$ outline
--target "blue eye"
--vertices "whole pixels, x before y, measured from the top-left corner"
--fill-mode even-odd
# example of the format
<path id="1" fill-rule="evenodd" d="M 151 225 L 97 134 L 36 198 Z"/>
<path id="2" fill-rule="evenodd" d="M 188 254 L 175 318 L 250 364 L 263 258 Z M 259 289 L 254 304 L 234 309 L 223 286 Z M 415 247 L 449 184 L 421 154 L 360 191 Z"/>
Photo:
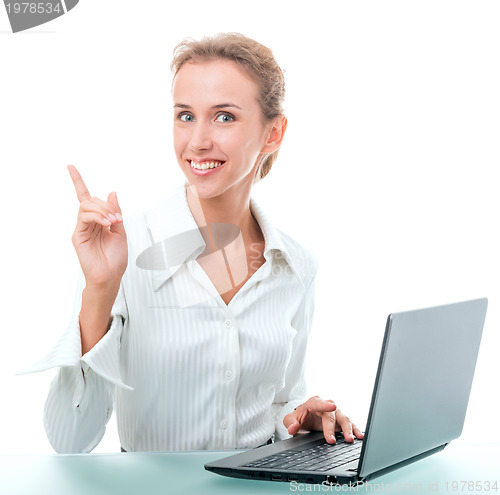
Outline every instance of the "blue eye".
<path id="1" fill-rule="evenodd" d="M 216 121 L 225 123 L 234 121 L 235 120 L 233 116 L 229 114 L 221 114 L 217 117 Z"/>
<path id="2" fill-rule="evenodd" d="M 184 113 L 179 115 L 179 119 L 184 122 L 190 122 L 194 120 L 194 117 L 190 114 Z"/>

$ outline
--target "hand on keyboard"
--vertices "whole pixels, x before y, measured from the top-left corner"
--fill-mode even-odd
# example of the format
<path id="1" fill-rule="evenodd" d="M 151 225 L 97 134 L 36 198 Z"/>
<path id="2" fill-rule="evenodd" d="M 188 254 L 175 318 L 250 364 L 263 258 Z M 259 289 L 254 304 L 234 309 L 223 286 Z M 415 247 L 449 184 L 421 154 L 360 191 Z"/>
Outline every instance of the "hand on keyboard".
<path id="1" fill-rule="evenodd" d="M 333 400 L 326 400 L 322 399 L 318 396 L 314 396 L 299 406 L 291 413 L 285 416 L 282 423 L 287 427 L 289 434 L 293 435 L 297 434 L 299 430 L 314 431 L 323 431 L 326 441 L 331 444 L 336 443 L 335 432 L 343 432 L 345 440 L 350 443 L 354 441 L 354 438 L 362 439 L 364 435 L 360 430 L 336 405 Z"/>

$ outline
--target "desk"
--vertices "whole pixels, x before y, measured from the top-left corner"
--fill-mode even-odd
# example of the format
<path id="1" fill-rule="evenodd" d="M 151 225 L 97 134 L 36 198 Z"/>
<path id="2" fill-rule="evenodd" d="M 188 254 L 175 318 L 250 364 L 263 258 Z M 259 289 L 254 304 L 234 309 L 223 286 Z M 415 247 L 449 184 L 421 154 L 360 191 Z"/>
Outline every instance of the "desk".
<path id="1" fill-rule="evenodd" d="M 467 481 L 482 482 L 482 495 L 500 495 L 500 444 L 487 444 L 475 445 L 472 453 L 468 444 L 453 443 L 440 453 L 372 481 L 365 486 L 356 488 L 298 484 L 294 486 L 281 482 L 242 480 L 224 477 L 208 472 L 203 467 L 204 463 L 240 451 L 207 451 L 185 452 L 58 455 L 30 455 L 0 456 L 0 495 L 185 495 L 197 494 L 218 495 L 293 493 L 443 493 L 464 495 L 477 492 L 461 485 L 453 491 L 452 481 Z M 485 481 L 498 481 L 497 490 L 486 491 Z"/>

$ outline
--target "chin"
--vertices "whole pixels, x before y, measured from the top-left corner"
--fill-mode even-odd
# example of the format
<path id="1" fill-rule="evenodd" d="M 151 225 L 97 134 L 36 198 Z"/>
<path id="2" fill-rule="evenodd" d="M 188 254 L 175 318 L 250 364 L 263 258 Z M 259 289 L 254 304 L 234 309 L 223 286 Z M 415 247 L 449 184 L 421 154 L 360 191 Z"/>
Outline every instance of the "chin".
<path id="1" fill-rule="evenodd" d="M 220 187 L 215 184 L 206 183 L 208 182 L 198 181 L 187 178 L 188 185 L 191 187 L 191 191 L 200 199 L 208 199 L 213 198 L 218 196 L 224 192 L 224 188 Z"/>

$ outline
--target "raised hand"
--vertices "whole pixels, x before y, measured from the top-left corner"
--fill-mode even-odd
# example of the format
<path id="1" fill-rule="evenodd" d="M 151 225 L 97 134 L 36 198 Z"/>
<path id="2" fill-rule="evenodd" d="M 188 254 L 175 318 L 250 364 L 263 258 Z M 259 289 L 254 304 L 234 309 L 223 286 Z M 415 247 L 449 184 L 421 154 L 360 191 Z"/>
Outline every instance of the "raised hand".
<path id="1" fill-rule="evenodd" d="M 117 287 L 126 269 L 128 261 L 128 250 L 126 234 L 116 193 L 112 192 L 108 195 L 107 202 L 91 196 L 80 174 L 73 165 L 68 165 L 68 169 L 75 188 L 80 205 L 76 227 L 72 237 L 72 241 L 78 256 L 86 281 L 87 286 L 98 288 Z"/>

